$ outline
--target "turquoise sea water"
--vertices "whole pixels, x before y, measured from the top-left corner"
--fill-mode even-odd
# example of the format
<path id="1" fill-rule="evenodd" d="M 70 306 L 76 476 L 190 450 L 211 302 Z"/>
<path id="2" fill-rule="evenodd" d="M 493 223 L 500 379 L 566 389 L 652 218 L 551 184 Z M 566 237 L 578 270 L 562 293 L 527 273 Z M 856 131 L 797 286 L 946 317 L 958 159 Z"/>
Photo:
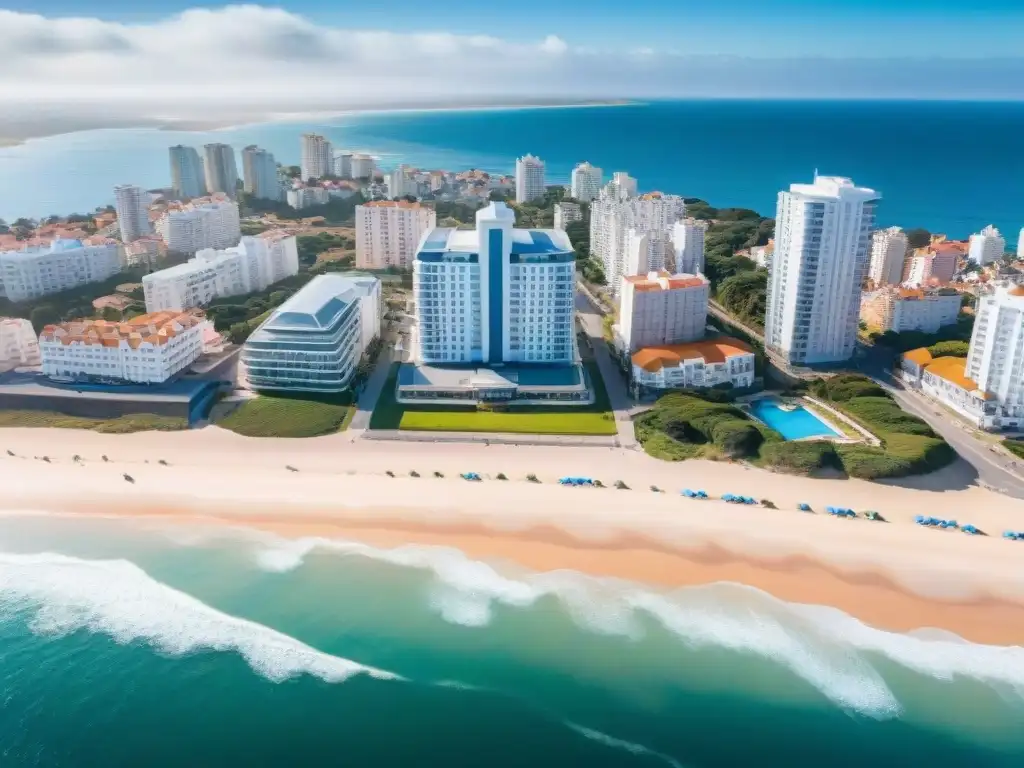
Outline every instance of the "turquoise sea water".
<path id="1" fill-rule="evenodd" d="M 493 172 L 512 173 L 515 157 L 531 151 L 547 161 L 549 183 L 567 182 L 573 164 L 586 159 L 610 172 L 625 169 L 639 179 L 641 188 L 701 197 L 719 206 L 748 206 L 772 216 L 778 191 L 794 182 L 809 181 L 815 171 L 848 176 L 883 193 L 879 214 L 880 225 L 922 226 L 960 238 L 992 222 L 1003 230 L 1011 247 L 1024 220 L 1024 154 L 1019 149 L 1024 130 L 1024 103 L 943 102 L 731 101 L 659 102 L 603 107 L 370 114 L 300 122 L 257 125 L 215 132 L 181 132 L 133 129 L 92 131 L 31 141 L 23 146 L 0 149 L 0 217 L 38 216 L 89 210 L 112 201 L 112 187 L 123 182 L 158 188 L 170 184 L 167 146 L 224 141 L 239 149 L 252 142 L 271 150 L 280 162 L 298 164 L 300 133 L 311 130 L 325 133 L 338 147 L 373 152 L 385 169 L 404 162 L 427 168 L 461 169 L 475 166 Z"/>
<path id="2" fill-rule="evenodd" d="M 814 414 L 802 407 L 798 406 L 790 410 L 780 408 L 780 403 L 770 398 L 762 398 L 750 403 L 751 413 L 757 418 L 779 433 L 787 440 L 797 440 L 810 437 L 823 436 L 834 437 L 839 435 Z"/>
<path id="3" fill-rule="evenodd" d="M 474 562 L 454 550 L 419 547 L 379 550 L 347 542 L 287 541 L 252 532 L 143 529 L 123 522 L 0 517 L 0 765 L 6 766 L 569 766 L 1019 766 L 1024 763 L 1024 650 L 970 645 L 942 633 L 905 636 L 875 631 L 834 610 L 784 604 L 757 591 L 726 584 L 666 593 L 567 572 L 531 574 Z"/>

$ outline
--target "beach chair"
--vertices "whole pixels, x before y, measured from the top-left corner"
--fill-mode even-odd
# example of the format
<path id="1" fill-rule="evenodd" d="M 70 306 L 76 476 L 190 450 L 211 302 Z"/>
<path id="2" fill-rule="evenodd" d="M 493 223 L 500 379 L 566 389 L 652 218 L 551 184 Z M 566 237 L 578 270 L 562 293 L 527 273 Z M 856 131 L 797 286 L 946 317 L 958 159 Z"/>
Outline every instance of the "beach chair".
<path id="1" fill-rule="evenodd" d="M 926 523 L 926 519 L 924 516 L 920 515 L 916 515 L 914 519 L 915 523 L 919 525 L 925 525 Z"/>
<path id="2" fill-rule="evenodd" d="M 722 495 L 722 500 L 729 502 L 733 502 L 734 498 L 733 494 L 729 493 L 727 493 Z"/>
<path id="3" fill-rule="evenodd" d="M 808 512 L 812 511 L 810 505 L 806 503 L 798 503 L 798 510 L 801 511 Z"/>
<path id="4" fill-rule="evenodd" d="M 1004 531 L 1002 535 L 1003 535 L 1003 538 L 1012 540 L 1017 538 L 1016 534 L 1012 531 Z"/>
<path id="5" fill-rule="evenodd" d="M 697 495 L 690 489 L 683 489 L 681 493 L 683 495 L 689 498 L 693 498 Z"/>
<path id="6" fill-rule="evenodd" d="M 708 494 L 704 491 L 700 489 L 697 493 L 697 497 L 703 499 L 707 499 L 709 498 Z"/>

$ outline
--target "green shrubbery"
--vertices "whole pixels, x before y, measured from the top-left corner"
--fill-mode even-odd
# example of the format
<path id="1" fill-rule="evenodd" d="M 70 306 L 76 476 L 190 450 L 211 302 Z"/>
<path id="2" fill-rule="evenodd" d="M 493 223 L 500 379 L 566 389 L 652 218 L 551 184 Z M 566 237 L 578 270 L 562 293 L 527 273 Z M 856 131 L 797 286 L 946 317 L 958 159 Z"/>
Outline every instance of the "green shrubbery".
<path id="1" fill-rule="evenodd" d="M 638 417 L 634 422 L 637 438 L 649 454 L 667 460 L 680 460 L 708 455 L 732 458 L 757 458 L 763 443 L 771 441 L 781 441 L 781 435 L 753 421 L 739 409 L 729 404 L 712 402 L 691 394 L 671 393 L 660 398 L 652 409 Z"/>
<path id="2" fill-rule="evenodd" d="M 806 474 L 828 467 L 839 467 L 834 445 L 830 442 L 818 441 L 790 442 L 773 441 L 765 444 L 761 451 L 762 462 L 768 468 L 779 471 Z"/>
<path id="3" fill-rule="evenodd" d="M 933 358 L 945 356 L 963 357 L 967 357 L 969 351 L 970 343 L 966 341 L 952 340 L 954 341 L 944 341 L 931 345 L 928 349 Z"/>

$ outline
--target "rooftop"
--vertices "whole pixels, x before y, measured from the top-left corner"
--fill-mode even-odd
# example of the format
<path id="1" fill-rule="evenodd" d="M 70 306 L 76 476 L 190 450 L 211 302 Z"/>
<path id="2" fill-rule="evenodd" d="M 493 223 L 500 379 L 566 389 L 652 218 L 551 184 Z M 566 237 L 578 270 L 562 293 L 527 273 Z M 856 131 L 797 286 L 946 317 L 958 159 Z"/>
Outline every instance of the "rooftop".
<path id="1" fill-rule="evenodd" d="M 458 387 L 512 387 L 516 386 L 535 387 L 578 387 L 583 385 L 582 373 L 579 365 L 519 365 L 507 364 L 495 369 L 477 367 L 472 365 L 433 366 L 427 365 L 404 364 L 399 368 L 398 383 L 404 387 L 421 387 L 447 389 Z"/>
<path id="2" fill-rule="evenodd" d="M 205 319 L 201 313 L 190 312 L 165 311 L 136 316 L 130 320 L 117 322 L 113 321 L 83 319 L 55 325 L 46 325 L 40 336 L 41 341 L 58 341 L 65 345 L 77 342 L 89 345 L 101 345 L 105 347 L 119 347 L 124 340 L 133 350 L 143 343 L 158 345 L 165 344 L 182 330 L 193 328 Z"/>
<path id="3" fill-rule="evenodd" d="M 573 247 L 565 232 L 557 229 L 522 229 L 509 227 L 511 242 L 511 255 L 535 255 L 573 253 Z M 420 247 L 419 252 L 479 254 L 479 237 L 478 230 L 462 230 L 451 228 L 434 228 L 425 235 Z M 494 202 L 477 212 L 477 223 L 492 221 L 514 221 L 514 212 L 503 203 Z"/>
<path id="4" fill-rule="evenodd" d="M 372 201 L 364 203 L 356 207 L 383 208 L 397 208 L 418 209 L 422 207 L 420 202 L 412 202 L 404 200 L 400 201 L 395 201 L 381 200 L 379 201 Z"/>
<path id="5" fill-rule="evenodd" d="M 634 275 L 626 276 L 622 279 L 634 286 L 634 290 L 644 292 L 704 287 L 709 285 L 709 281 L 702 276 L 685 273 L 680 273 L 673 275 L 666 271 L 652 272 L 647 275 Z"/>
<path id="6" fill-rule="evenodd" d="M 260 334 L 281 331 L 320 331 L 329 328 L 340 314 L 361 297 L 369 294 L 377 283 L 377 278 L 370 276 L 348 276 L 337 274 L 325 274 L 316 277 L 277 308 L 269 318 L 257 329 L 252 338 L 257 339 Z"/>
<path id="7" fill-rule="evenodd" d="M 739 340 L 731 337 L 720 337 L 715 339 L 682 344 L 648 347 L 640 350 L 632 355 L 633 363 L 649 372 L 656 372 L 667 366 L 678 366 L 681 360 L 702 359 L 707 363 L 721 363 L 734 356 L 753 353 L 752 347 Z"/>
<path id="8" fill-rule="evenodd" d="M 966 358 L 949 356 L 944 356 L 935 359 L 924 367 L 926 371 L 939 377 L 970 393 L 977 392 L 982 398 L 987 400 L 993 397 L 988 393 L 979 391 L 977 383 L 966 376 Z"/>
<path id="9" fill-rule="evenodd" d="M 865 201 L 880 199 L 881 194 L 869 188 L 857 187 L 851 179 L 837 176 L 820 176 L 816 175 L 813 184 L 793 184 L 789 187 L 791 193 L 812 197 L 835 198 L 844 197 L 848 198 L 855 197 L 860 198 Z"/>

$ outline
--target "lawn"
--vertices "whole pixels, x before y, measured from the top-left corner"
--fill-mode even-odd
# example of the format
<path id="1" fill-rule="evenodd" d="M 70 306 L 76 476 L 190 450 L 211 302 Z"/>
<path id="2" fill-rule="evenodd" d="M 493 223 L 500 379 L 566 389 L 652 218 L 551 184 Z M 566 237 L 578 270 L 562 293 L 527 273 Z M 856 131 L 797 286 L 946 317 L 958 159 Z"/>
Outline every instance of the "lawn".
<path id="1" fill-rule="evenodd" d="M 218 426 L 249 437 L 291 437 L 298 438 L 319 436 L 339 432 L 347 427 L 354 412 L 349 392 L 340 395 L 306 396 L 277 395 L 264 394 L 244 403 L 216 422 Z"/>
<path id="2" fill-rule="evenodd" d="M 73 416 L 50 411 L 24 410 L 0 410 L 0 428 L 5 427 L 56 428 L 83 429 L 106 433 L 127 433 L 147 431 L 175 431 L 188 429 L 188 421 L 184 418 L 163 416 L 152 414 L 132 414 L 110 419 L 97 419 Z"/>
<path id="3" fill-rule="evenodd" d="M 370 430 L 446 431 L 496 433 L 570 435 L 615 435 L 617 430 L 604 384 L 594 361 L 584 361 L 584 365 L 595 392 L 595 401 L 592 405 L 572 407 L 512 406 L 503 411 L 489 411 L 457 406 L 407 406 L 397 402 L 394 396 L 399 364 L 393 366 L 370 421 Z"/>

